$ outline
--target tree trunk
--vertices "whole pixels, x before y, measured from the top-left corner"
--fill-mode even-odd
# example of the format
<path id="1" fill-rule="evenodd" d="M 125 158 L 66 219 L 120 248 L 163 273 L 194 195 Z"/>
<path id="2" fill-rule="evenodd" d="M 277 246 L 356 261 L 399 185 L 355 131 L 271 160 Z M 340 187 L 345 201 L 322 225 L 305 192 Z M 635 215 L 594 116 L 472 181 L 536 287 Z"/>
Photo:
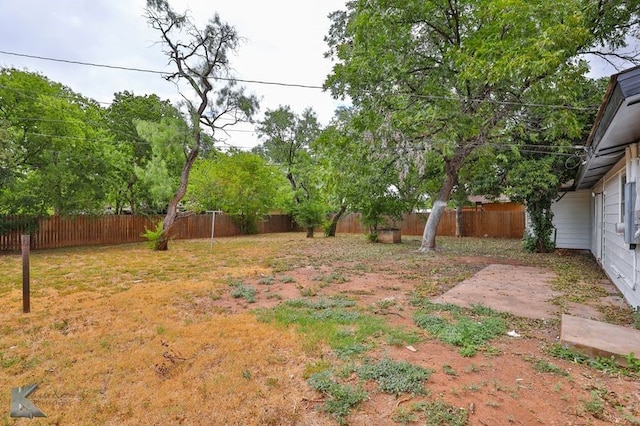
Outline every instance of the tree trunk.
<path id="1" fill-rule="evenodd" d="M 462 236 L 463 223 L 462 220 L 462 207 L 457 205 L 456 210 L 456 218 L 455 235 L 457 238 L 461 238 Z"/>
<path id="2" fill-rule="evenodd" d="M 180 183 L 172 199 L 169 203 L 166 216 L 163 221 L 163 227 L 162 232 L 154 248 L 156 250 L 163 251 L 168 250 L 169 235 L 172 227 L 175 222 L 178 213 L 177 210 L 179 204 L 186 192 L 190 170 L 198 155 L 200 144 L 200 131 L 196 126 L 196 133 L 194 135 L 195 145 L 189 153 L 186 161 L 181 172 Z"/>
<path id="3" fill-rule="evenodd" d="M 329 237 L 335 237 L 338 223 L 342 215 L 345 213 L 346 209 L 346 205 L 342 204 L 338 212 L 332 219 L 331 223 L 328 230 L 327 231 L 326 236 Z"/>
<path id="4" fill-rule="evenodd" d="M 448 202 L 453 188 L 457 185 L 458 179 L 458 173 L 467 154 L 466 150 L 458 153 L 451 159 L 445 161 L 445 178 L 442 186 L 439 191 L 437 196 L 433 203 L 432 210 L 426 222 L 422 238 L 422 242 L 419 251 L 423 252 L 434 251 L 436 248 L 436 234 L 438 225 Z"/>
<path id="5" fill-rule="evenodd" d="M 314 228 L 312 227 L 307 227 L 306 237 L 309 238 L 313 238 L 314 234 Z"/>

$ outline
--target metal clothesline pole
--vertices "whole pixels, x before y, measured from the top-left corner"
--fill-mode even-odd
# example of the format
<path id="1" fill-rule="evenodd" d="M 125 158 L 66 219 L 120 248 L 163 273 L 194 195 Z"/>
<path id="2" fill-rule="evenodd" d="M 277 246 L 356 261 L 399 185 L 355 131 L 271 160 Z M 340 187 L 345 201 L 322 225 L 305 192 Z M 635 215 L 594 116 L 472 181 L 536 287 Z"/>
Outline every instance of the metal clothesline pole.
<path id="1" fill-rule="evenodd" d="M 222 211 L 218 210 L 213 211 L 207 210 L 206 213 L 212 213 L 212 224 L 211 229 L 210 248 L 212 251 L 213 247 L 214 233 L 215 225 L 215 217 L 217 213 L 222 213 Z"/>

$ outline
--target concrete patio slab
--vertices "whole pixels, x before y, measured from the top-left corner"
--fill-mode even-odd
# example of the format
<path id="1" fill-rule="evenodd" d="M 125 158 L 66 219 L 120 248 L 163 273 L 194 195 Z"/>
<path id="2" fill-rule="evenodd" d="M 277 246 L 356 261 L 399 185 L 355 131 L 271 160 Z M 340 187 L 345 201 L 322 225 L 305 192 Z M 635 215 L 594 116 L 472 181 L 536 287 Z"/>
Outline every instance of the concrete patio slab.
<path id="1" fill-rule="evenodd" d="M 640 359 L 640 330 L 625 327 L 564 314 L 561 319 L 561 344 L 568 346 L 592 358 L 599 357 L 609 358 L 613 356 L 619 364 L 627 366 L 627 357 L 630 353 L 634 353 L 636 359 Z"/>
<path id="2" fill-rule="evenodd" d="M 551 272 L 542 268 L 509 265 L 493 264 L 483 269 L 470 278 L 462 282 L 442 295 L 431 300 L 435 303 L 449 303 L 465 307 L 480 304 L 498 311 L 510 313 L 518 316 L 536 319 L 545 319 L 557 317 L 558 313 L 557 307 L 549 302 L 560 293 L 551 290 L 551 282 L 556 276 Z"/>

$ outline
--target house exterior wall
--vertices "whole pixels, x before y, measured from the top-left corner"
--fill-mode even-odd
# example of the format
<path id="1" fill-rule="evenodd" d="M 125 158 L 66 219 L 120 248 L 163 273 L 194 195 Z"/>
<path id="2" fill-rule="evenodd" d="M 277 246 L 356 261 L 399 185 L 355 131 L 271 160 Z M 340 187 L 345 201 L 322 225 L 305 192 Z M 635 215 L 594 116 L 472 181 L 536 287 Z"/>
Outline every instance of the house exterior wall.
<path id="1" fill-rule="evenodd" d="M 592 222 L 591 214 L 592 210 L 592 196 L 590 190 L 575 191 L 568 192 L 559 200 L 552 205 L 553 219 L 553 224 L 555 228 L 555 242 L 557 248 L 590 250 L 592 246 L 591 242 L 592 238 L 591 226 Z"/>
<path id="2" fill-rule="evenodd" d="M 594 195 L 602 191 L 602 236 L 601 241 L 593 241 L 592 252 L 598 258 L 598 244 L 600 244 L 600 263 L 606 273 L 622 294 L 629 304 L 635 307 L 640 306 L 640 289 L 637 283 L 640 278 L 640 248 L 631 248 L 624 240 L 624 235 L 618 225 L 624 220 L 621 216 L 621 206 L 624 181 L 631 182 L 636 180 L 640 185 L 640 178 L 637 174 L 637 167 L 627 167 L 630 163 L 629 158 L 622 160 L 599 182 L 593 188 Z M 596 233 L 597 225 L 594 219 L 593 228 Z"/>

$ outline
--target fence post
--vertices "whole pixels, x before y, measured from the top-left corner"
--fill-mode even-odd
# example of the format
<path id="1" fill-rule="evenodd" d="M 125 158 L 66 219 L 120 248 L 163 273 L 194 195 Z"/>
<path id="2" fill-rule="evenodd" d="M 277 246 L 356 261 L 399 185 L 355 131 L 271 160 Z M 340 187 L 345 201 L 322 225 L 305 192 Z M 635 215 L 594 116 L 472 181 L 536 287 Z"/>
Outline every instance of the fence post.
<path id="1" fill-rule="evenodd" d="M 22 261 L 23 269 L 23 313 L 30 313 L 30 282 L 29 267 L 30 245 L 30 234 L 25 234 L 21 236 Z"/>

